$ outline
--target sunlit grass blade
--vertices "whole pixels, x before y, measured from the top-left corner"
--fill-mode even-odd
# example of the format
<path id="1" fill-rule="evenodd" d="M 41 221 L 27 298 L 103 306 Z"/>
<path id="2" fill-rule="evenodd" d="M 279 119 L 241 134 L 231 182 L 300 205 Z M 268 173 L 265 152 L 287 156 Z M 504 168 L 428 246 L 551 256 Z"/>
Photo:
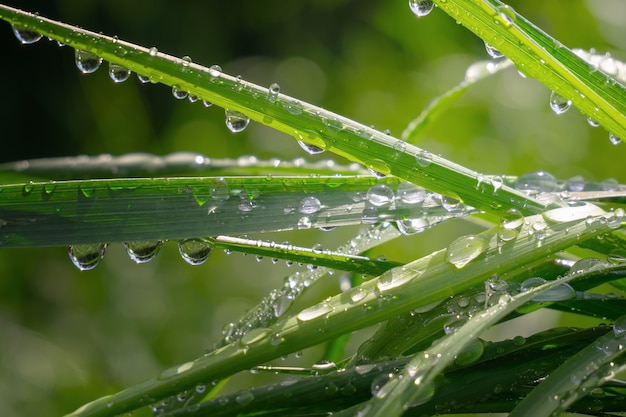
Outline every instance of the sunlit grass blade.
<path id="1" fill-rule="evenodd" d="M 423 133 L 425 128 L 435 121 L 439 116 L 447 110 L 477 82 L 511 66 L 512 62 L 508 60 L 497 61 L 481 61 L 474 63 L 467 69 L 465 79 L 458 85 L 449 90 L 442 95 L 432 100 L 415 119 L 411 121 L 402 133 L 400 138 L 406 142 L 416 144 Z"/>
<path id="2" fill-rule="evenodd" d="M 518 69 L 527 76 L 535 78 L 562 97 L 571 101 L 583 113 L 599 123 L 608 131 L 621 138 L 626 136 L 626 103 L 623 99 L 626 95 L 626 88 L 611 77 L 597 70 L 569 49 L 534 25 L 516 12 L 513 8 L 497 0 L 478 1 L 466 0 L 433 0 L 441 9 L 514 62 Z"/>
<path id="3" fill-rule="evenodd" d="M 525 214 L 537 214 L 544 208 L 543 204 L 520 192 L 498 184 L 486 187 L 485 181 L 478 173 L 364 125 L 321 108 L 300 101 L 281 93 L 270 99 L 270 90 L 226 74 L 216 67 L 207 68 L 196 64 L 115 38 L 88 31 L 28 13 L 6 6 L 0 6 L 0 18 L 64 43 L 74 48 L 87 51 L 111 62 L 143 75 L 149 76 L 152 81 L 175 87 L 227 109 L 241 113 L 251 119 L 292 136 L 298 141 L 315 146 L 315 150 L 326 150 L 360 163 L 379 175 L 392 175 L 450 197 L 462 200 L 466 204 L 491 213 L 500 214 L 513 207 Z M 477 189 L 483 181 L 483 190 Z"/>
<path id="4" fill-rule="evenodd" d="M 498 245 L 495 228 L 474 237 L 475 243 L 482 242 L 479 253 L 473 250 L 459 274 L 459 265 L 449 255 L 454 249 L 444 249 L 399 268 L 392 269 L 378 278 L 367 281 L 358 287 L 330 298 L 293 316 L 281 320 L 268 328 L 260 328 L 248 333 L 239 341 L 222 347 L 203 357 L 169 369 L 156 378 L 85 405 L 70 415 L 77 416 L 108 416 L 126 412 L 145 405 L 145 398 L 157 400 L 190 387 L 200 381 L 208 381 L 221 378 L 266 362 L 284 355 L 334 338 L 346 333 L 377 323 L 413 309 L 422 307 L 477 285 L 491 277 L 495 266 L 502 273 L 569 247 L 579 242 L 610 230 L 606 222 L 586 220 L 584 215 L 585 220 L 551 224 L 544 238 L 539 242 L 527 229 L 522 231 L 516 239 L 503 246 Z M 541 215 L 527 219 L 532 222 L 539 221 Z"/>

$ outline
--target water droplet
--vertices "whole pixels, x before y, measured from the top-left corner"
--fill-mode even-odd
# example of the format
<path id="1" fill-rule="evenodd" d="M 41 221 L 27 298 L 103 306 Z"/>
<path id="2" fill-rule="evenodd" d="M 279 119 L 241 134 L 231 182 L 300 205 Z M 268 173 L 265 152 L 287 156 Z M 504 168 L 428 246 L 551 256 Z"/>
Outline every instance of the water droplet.
<path id="1" fill-rule="evenodd" d="M 155 57 L 158 53 L 158 49 L 155 47 L 151 47 L 149 50 L 149 55 L 153 57 Z"/>
<path id="2" fill-rule="evenodd" d="M 131 71 L 124 67 L 120 65 L 112 63 L 109 63 L 109 77 L 116 83 L 120 83 L 125 81 L 130 77 Z"/>
<path id="3" fill-rule="evenodd" d="M 400 271 L 393 269 L 387 271 L 380 276 L 376 284 L 377 290 L 381 292 L 385 292 L 400 286 L 409 281 L 413 279 L 418 274 L 418 270 L 414 274 L 407 271 Z"/>
<path id="4" fill-rule="evenodd" d="M 414 184 L 407 182 L 403 182 L 397 185 L 397 196 L 402 204 L 414 205 L 423 203 L 425 199 L 427 194 L 425 189 Z"/>
<path id="5" fill-rule="evenodd" d="M 212 65 L 209 69 L 209 73 L 212 82 L 216 82 L 218 80 L 222 73 L 222 68 L 218 65 Z"/>
<path id="6" fill-rule="evenodd" d="M 180 241 L 178 243 L 179 252 L 184 261 L 191 265 L 198 265 L 202 264 L 207 260 L 211 253 L 212 245 L 204 240 L 194 238 Z"/>
<path id="7" fill-rule="evenodd" d="M 623 315 L 616 319 L 613 324 L 613 330 L 615 335 L 623 337 L 626 336 L 626 315 Z"/>
<path id="8" fill-rule="evenodd" d="M 429 166 L 432 162 L 432 155 L 429 151 L 423 150 L 419 150 L 421 151 L 418 151 L 415 157 L 417 162 L 421 167 L 425 167 Z"/>
<path id="9" fill-rule="evenodd" d="M 532 301 L 539 302 L 552 302 L 568 300 L 576 297 L 576 292 L 568 283 L 564 283 L 543 292 L 532 298 Z M 527 279 L 521 283 L 520 291 L 525 292 L 542 285 L 548 281 L 540 277 L 533 277 Z"/>
<path id="10" fill-rule="evenodd" d="M 374 206 L 368 205 L 363 209 L 361 218 L 361 222 L 364 224 L 373 224 L 379 221 L 379 214 L 378 209 Z"/>
<path id="11" fill-rule="evenodd" d="M 91 270 L 95 268 L 103 257 L 107 247 L 107 243 L 102 244 L 69 245 L 68 253 L 71 260 L 76 267 L 82 271 Z"/>
<path id="12" fill-rule="evenodd" d="M 358 288 L 355 288 L 349 293 L 351 301 L 355 303 L 356 303 L 364 299 L 368 294 L 368 292 L 362 288 L 360 287 L 356 287 Z"/>
<path id="13" fill-rule="evenodd" d="M 297 141 L 298 145 L 308 153 L 311 155 L 319 154 L 324 152 L 324 149 L 320 147 L 310 144 L 306 143 L 302 141 Z"/>
<path id="14" fill-rule="evenodd" d="M 458 330 L 464 325 L 468 322 L 468 318 L 465 316 L 455 316 L 448 320 L 444 323 L 443 328 L 445 334 L 452 334 Z"/>
<path id="15" fill-rule="evenodd" d="M 235 398 L 235 400 L 240 406 L 245 406 L 251 403 L 254 399 L 254 394 L 250 391 L 248 390 L 240 392 Z"/>
<path id="16" fill-rule="evenodd" d="M 271 103 L 275 103 L 278 97 L 280 90 L 280 85 L 276 83 L 272 83 L 269 88 L 268 91 L 268 99 Z"/>
<path id="17" fill-rule="evenodd" d="M 390 187 L 384 184 L 376 184 L 368 189 L 366 196 L 367 201 L 374 206 L 378 207 L 382 207 L 390 205 L 394 200 L 395 197 L 393 192 Z"/>
<path id="18" fill-rule="evenodd" d="M 85 74 L 89 74 L 94 72 L 98 70 L 102 63 L 103 59 L 92 53 L 78 49 L 75 49 L 75 62 L 77 67 L 81 72 Z"/>
<path id="19" fill-rule="evenodd" d="M 489 241 L 485 238 L 481 236 L 467 235 L 469 236 L 463 236 L 455 240 L 448 246 L 446 260 L 458 268 L 462 268 L 471 261 L 486 251 L 489 247 Z"/>
<path id="20" fill-rule="evenodd" d="M 267 337 L 272 333 L 272 330 L 267 328 L 255 328 L 250 330 L 245 334 L 244 334 L 240 340 L 240 344 L 245 346 L 257 343 L 261 341 Z"/>
<path id="21" fill-rule="evenodd" d="M 595 128 L 595 127 L 599 127 L 600 125 L 599 123 L 590 117 L 588 117 L 587 120 L 588 125 Z"/>
<path id="22" fill-rule="evenodd" d="M 328 131 L 335 133 L 341 131 L 343 128 L 343 123 L 339 120 L 336 118 L 327 118 L 323 117 L 322 120 Z"/>
<path id="23" fill-rule="evenodd" d="M 471 364 L 475 362 L 482 357 L 484 352 L 485 348 L 484 342 L 480 339 L 477 338 L 472 341 L 457 355 L 455 359 L 455 363 L 460 366 L 466 366 Z"/>
<path id="24" fill-rule="evenodd" d="M 313 320 L 317 318 L 325 315 L 332 312 L 333 308 L 326 302 L 323 302 L 303 310 L 299 313 L 296 317 L 298 321 L 305 322 Z"/>
<path id="25" fill-rule="evenodd" d="M 30 181 L 26 183 L 23 188 L 23 194 L 25 195 L 29 195 L 34 189 L 35 185 L 33 181 Z"/>
<path id="26" fill-rule="evenodd" d="M 412 12 L 418 17 L 423 17 L 431 13 L 434 7 L 433 1 L 429 0 L 409 0 L 409 6 Z"/>
<path id="27" fill-rule="evenodd" d="M 497 49 L 486 42 L 484 42 L 485 48 L 490 57 L 494 59 L 502 58 L 504 55 L 498 50 Z"/>
<path id="28" fill-rule="evenodd" d="M 310 229 L 312 227 L 312 223 L 309 217 L 304 216 L 299 219 L 297 223 L 297 229 L 302 230 Z"/>
<path id="29" fill-rule="evenodd" d="M 213 104 L 213 103 L 206 100 L 203 100 L 203 104 L 205 108 L 211 107 Z"/>
<path id="30" fill-rule="evenodd" d="M 566 99 L 562 97 L 553 91 L 550 96 L 550 101 L 549 99 L 550 107 L 555 114 L 559 115 L 565 113 L 571 106 L 571 100 Z"/>
<path id="31" fill-rule="evenodd" d="M 619 189 L 619 185 L 618 181 L 614 178 L 607 178 L 600 183 L 600 185 L 603 191 L 616 191 Z"/>
<path id="32" fill-rule="evenodd" d="M 511 6 L 506 5 L 502 5 L 497 7 L 498 12 L 498 16 L 503 20 L 504 25 L 508 27 L 509 26 L 513 24 L 516 19 L 516 14 L 514 10 Z"/>
<path id="33" fill-rule="evenodd" d="M 559 223 L 583 220 L 590 216 L 599 216 L 607 214 L 603 209 L 593 204 L 581 201 L 569 201 L 563 205 L 555 204 L 550 204 L 542 214 L 543 218 L 547 221 Z"/>
<path id="34" fill-rule="evenodd" d="M 567 183 L 567 187 L 569 191 L 579 192 L 584 190 L 585 186 L 585 182 L 583 177 L 581 176 L 575 176 L 571 178 L 570 178 Z"/>
<path id="35" fill-rule="evenodd" d="M 177 86 L 173 86 L 172 89 L 172 93 L 173 97 L 180 100 L 184 99 L 188 97 L 188 92 L 183 90 L 179 87 Z"/>
<path id="36" fill-rule="evenodd" d="M 610 142 L 614 145 L 617 145 L 622 142 L 621 138 L 620 138 L 616 136 L 612 133 L 609 133 L 609 138 Z"/>
<path id="37" fill-rule="evenodd" d="M 150 77 L 145 75 L 137 74 L 137 77 L 140 82 L 140 83 L 145 84 L 150 82 Z"/>
<path id="38" fill-rule="evenodd" d="M 552 174 L 542 171 L 538 171 L 536 172 L 528 173 L 518 177 L 515 187 L 530 194 L 536 192 L 553 192 L 557 190 L 558 186 L 556 179 Z"/>
<path id="39" fill-rule="evenodd" d="M 305 214 L 312 214 L 316 213 L 320 210 L 322 206 L 320 200 L 313 196 L 308 196 L 301 200 L 299 210 L 300 213 Z"/>
<path id="40" fill-rule="evenodd" d="M 42 35 L 35 31 L 29 29 L 25 27 L 17 25 L 11 25 L 15 36 L 22 44 L 31 44 L 35 43 L 41 39 Z"/>
<path id="41" fill-rule="evenodd" d="M 248 125 L 250 120 L 249 117 L 237 111 L 225 109 L 225 122 L 228 129 L 233 133 L 237 133 L 243 131 Z"/>
<path id="42" fill-rule="evenodd" d="M 404 235 L 408 236 L 420 233 L 430 228 L 430 221 L 426 218 L 416 218 L 414 219 L 404 219 L 396 222 L 396 225 L 399 231 Z"/>
<path id="43" fill-rule="evenodd" d="M 391 169 L 387 163 L 382 160 L 378 159 L 373 159 L 371 160 L 365 161 L 365 165 L 369 172 L 373 175 L 380 179 L 390 174 Z"/>
<path id="44" fill-rule="evenodd" d="M 162 241 L 134 241 L 132 242 L 126 242 L 124 245 L 130 258 L 137 263 L 143 263 L 148 262 L 155 258 L 159 251 L 162 244 Z"/>

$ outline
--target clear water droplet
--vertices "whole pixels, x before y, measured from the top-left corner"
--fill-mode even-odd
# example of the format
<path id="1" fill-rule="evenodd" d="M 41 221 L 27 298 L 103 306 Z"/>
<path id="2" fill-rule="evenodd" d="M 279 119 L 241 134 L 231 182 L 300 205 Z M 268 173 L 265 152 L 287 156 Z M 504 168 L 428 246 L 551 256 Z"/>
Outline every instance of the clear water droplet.
<path id="1" fill-rule="evenodd" d="M 496 59 L 502 58 L 504 55 L 498 50 L 497 49 L 486 42 L 484 42 L 485 47 L 486 51 L 491 58 Z"/>
<path id="2" fill-rule="evenodd" d="M 183 90 L 178 86 L 173 86 L 172 89 L 172 93 L 173 97 L 180 100 L 184 99 L 188 97 L 188 92 Z"/>
<path id="3" fill-rule="evenodd" d="M 309 217 L 304 216 L 299 219 L 297 223 L 297 229 L 302 230 L 310 229 L 312 226 L 312 222 Z"/>
<path id="4" fill-rule="evenodd" d="M 425 167 L 429 166 L 432 162 L 432 155 L 429 151 L 423 150 L 419 150 L 421 151 L 418 151 L 415 157 L 417 162 L 421 167 Z"/>
<path id="5" fill-rule="evenodd" d="M 299 313 L 296 317 L 298 321 L 305 322 L 310 321 L 323 316 L 333 311 L 333 309 L 327 302 L 323 302 L 303 310 Z"/>
<path id="6" fill-rule="evenodd" d="M 601 216 L 607 214 L 604 210 L 593 204 L 582 201 L 570 201 L 562 205 L 556 204 L 550 204 L 542 214 L 543 218 L 547 221 L 555 223 L 560 223 L 584 220 L 589 216 Z"/>
<path id="7" fill-rule="evenodd" d="M 150 81 L 150 77 L 145 75 L 137 74 L 137 77 L 140 83 L 145 84 L 149 83 Z"/>
<path id="8" fill-rule="evenodd" d="M 301 141 L 297 141 L 298 145 L 310 155 L 314 155 L 319 154 L 324 152 L 324 149 L 320 147 Z"/>
<path id="9" fill-rule="evenodd" d="M 457 239 L 450 244 L 447 249 L 446 260 L 458 268 L 462 268 L 471 261 L 479 256 L 489 248 L 489 241 L 485 238 L 481 236 L 467 235 L 469 236 L 463 236 Z"/>
<path id="10" fill-rule="evenodd" d="M 513 24 L 517 18 L 516 14 L 514 10 L 511 6 L 507 5 L 502 5 L 497 7 L 498 13 L 498 15 L 502 20 L 505 26 L 507 27 Z"/>
<path id="11" fill-rule="evenodd" d="M 609 133 L 609 138 L 610 142 L 614 145 L 617 145 L 621 143 L 622 142 L 621 138 L 620 138 L 616 136 L 612 133 Z"/>
<path id="12" fill-rule="evenodd" d="M 268 328 L 257 328 L 249 330 L 246 334 L 244 334 L 240 340 L 240 344 L 245 346 L 254 344 L 259 342 L 268 337 L 272 332 L 272 330 Z"/>
<path id="13" fill-rule="evenodd" d="M 203 100 L 203 106 L 207 108 L 212 106 L 213 104 L 213 103 L 206 100 Z"/>
<path id="14" fill-rule="evenodd" d="M 75 49 L 75 62 L 77 67 L 82 73 L 87 74 L 93 73 L 99 69 L 102 63 L 103 59 L 92 53 L 78 49 Z"/>
<path id="15" fill-rule="evenodd" d="M 232 133 L 236 133 L 241 132 L 247 127 L 250 121 L 249 117 L 237 111 L 225 109 L 225 122 L 227 127 Z"/>
<path id="16" fill-rule="evenodd" d="M 145 263 L 150 261 L 155 258 L 159 251 L 163 241 L 134 241 L 132 242 L 126 242 L 124 245 L 130 258 L 137 263 Z"/>
<path id="17" fill-rule="evenodd" d="M 567 188 L 569 191 L 578 192 L 583 191 L 585 188 L 585 181 L 583 177 L 581 176 L 574 176 L 569 179 L 567 183 Z"/>
<path id="18" fill-rule="evenodd" d="M 517 178 L 516 185 L 515 184 L 516 189 L 524 191 L 528 193 L 539 192 L 553 192 L 558 189 L 558 185 L 556 179 L 552 174 L 542 171 L 538 171 L 525 174 Z"/>
<path id="19" fill-rule="evenodd" d="M 366 194 L 366 198 L 368 202 L 372 205 L 376 207 L 380 207 L 389 206 L 393 202 L 395 197 L 393 192 L 390 187 L 384 184 L 376 184 L 369 188 Z"/>
<path id="20" fill-rule="evenodd" d="M 380 179 L 390 174 L 391 170 L 388 164 L 384 161 L 380 159 L 373 159 L 371 160 L 365 161 L 365 165 L 369 172 L 373 175 Z"/>
<path id="21" fill-rule="evenodd" d="M 397 196 L 401 203 L 409 205 L 415 205 L 423 203 L 426 198 L 427 194 L 425 189 L 414 184 L 407 182 L 403 182 L 397 185 Z"/>
<path id="22" fill-rule="evenodd" d="M 600 124 L 596 121 L 590 117 L 588 117 L 587 120 L 588 125 L 595 128 L 600 126 Z"/>
<path id="23" fill-rule="evenodd" d="M 131 71 L 124 67 L 120 65 L 112 63 L 109 63 L 109 77 L 116 83 L 120 83 L 126 81 L 130 77 Z"/>
<path id="24" fill-rule="evenodd" d="M 21 44 L 31 44 L 35 43 L 41 39 L 42 35 L 35 31 L 29 29 L 25 27 L 17 25 L 11 25 L 15 36 Z"/>
<path id="25" fill-rule="evenodd" d="M 320 210 L 322 206 L 320 200 L 313 196 L 308 196 L 301 200 L 299 210 L 300 213 L 305 214 L 312 214 L 316 213 Z"/>
<path id="26" fill-rule="evenodd" d="M 470 342 L 455 358 L 455 363 L 460 366 L 466 366 L 471 364 L 475 362 L 482 357 L 485 350 L 485 346 L 482 340 L 477 338 Z"/>
<path id="27" fill-rule="evenodd" d="M 406 219 L 401 220 L 396 222 L 396 225 L 399 231 L 404 235 L 408 236 L 423 232 L 431 227 L 429 220 L 425 216 L 424 218 Z"/>
<path id="28" fill-rule="evenodd" d="M 158 53 L 158 49 L 155 47 L 151 47 L 149 50 L 149 55 L 153 57 L 155 57 Z"/>
<path id="29" fill-rule="evenodd" d="M 559 115 L 565 113 L 571 106 L 571 100 L 566 99 L 562 97 L 553 91 L 550 96 L 549 103 L 550 103 L 550 107 L 555 114 Z"/>
<path id="30" fill-rule="evenodd" d="M 103 257 L 107 247 L 107 243 L 102 244 L 69 245 L 68 252 L 70 259 L 77 268 L 82 271 L 91 270 L 95 268 Z"/>
<path id="31" fill-rule="evenodd" d="M 418 17 L 423 17 L 431 13 L 434 7 L 434 4 L 432 0 L 409 0 L 409 6 L 412 12 Z"/>
<path id="32" fill-rule="evenodd" d="M 201 239 L 193 238 L 184 240 L 178 242 L 179 253 L 184 261 L 191 265 L 201 265 L 209 258 L 213 245 Z"/>
<path id="33" fill-rule="evenodd" d="M 379 214 L 378 209 L 374 206 L 368 205 L 363 209 L 361 217 L 361 222 L 364 224 L 373 224 L 379 221 Z"/>
<path id="34" fill-rule="evenodd" d="M 214 179 L 211 185 L 210 190 L 210 195 L 213 200 L 222 201 L 227 201 L 230 197 L 230 188 L 227 182 L 224 178 L 217 178 L 219 179 Z"/>
<path id="35" fill-rule="evenodd" d="M 277 99 L 280 92 L 280 88 L 279 84 L 275 83 L 272 83 L 269 88 L 268 91 L 268 99 L 271 103 L 275 103 Z"/>
<path id="36" fill-rule="evenodd" d="M 222 68 L 218 65 L 212 65 L 209 69 L 209 74 L 212 82 L 217 82 L 222 73 Z"/>

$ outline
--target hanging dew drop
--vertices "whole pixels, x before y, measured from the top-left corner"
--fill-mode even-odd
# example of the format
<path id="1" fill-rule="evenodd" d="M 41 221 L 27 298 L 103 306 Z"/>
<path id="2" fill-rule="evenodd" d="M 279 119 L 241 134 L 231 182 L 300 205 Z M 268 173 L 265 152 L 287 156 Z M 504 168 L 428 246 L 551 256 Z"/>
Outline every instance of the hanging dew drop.
<path id="1" fill-rule="evenodd" d="M 486 251 L 489 247 L 489 242 L 485 237 L 470 235 L 461 237 L 452 242 L 448 247 L 446 256 L 446 260 L 458 268 L 462 268 L 474 259 L 475 259 Z"/>
<path id="2" fill-rule="evenodd" d="M 75 266 L 82 271 L 92 270 L 97 266 L 104 255 L 107 247 L 106 243 L 102 244 L 71 245 L 68 248 L 68 252 L 70 259 Z"/>
<path id="3" fill-rule="evenodd" d="M 177 86 L 173 86 L 172 89 L 172 93 L 173 97 L 180 100 L 184 99 L 188 97 L 188 92 L 185 91 L 181 89 Z"/>
<path id="4" fill-rule="evenodd" d="M 137 77 L 140 83 L 145 84 L 150 82 L 150 77 L 148 76 L 137 74 Z"/>
<path id="5" fill-rule="evenodd" d="M 212 102 L 205 100 L 203 100 L 203 106 L 207 108 L 212 106 L 213 104 Z"/>
<path id="6" fill-rule="evenodd" d="M 376 207 L 380 207 L 389 206 L 393 202 L 395 197 L 393 192 L 390 187 L 384 184 L 376 184 L 368 189 L 366 196 L 367 201 L 371 204 Z"/>
<path id="7" fill-rule="evenodd" d="M 116 83 L 120 83 L 126 81 L 130 77 L 131 71 L 124 67 L 120 65 L 112 63 L 109 63 L 109 78 Z"/>
<path id="8" fill-rule="evenodd" d="M 418 17 L 423 17 L 431 13 L 434 7 L 433 1 L 429 0 L 409 0 L 409 6 L 412 12 Z"/>
<path id="9" fill-rule="evenodd" d="M 590 117 L 588 117 L 587 120 L 588 125 L 595 128 L 600 126 L 600 124 L 596 121 Z"/>
<path id="10" fill-rule="evenodd" d="M 320 147 L 313 145 L 307 143 L 302 141 L 297 141 L 298 145 L 308 153 L 308 154 L 313 155 L 319 154 L 324 152 L 324 149 Z"/>
<path id="11" fill-rule="evenodd" d="M 212 248 L 211 244 L 201 239 L 187 239 L 179 242 L 178 243 L 179 252 L 184 261 L 191 265 L 201 265 L 207 260 L 211 253 Z"/>
<path id="12" fill-rule="evenodd" d="M 271 84 L 268 90 L 268 99 L 271 103 L 275 103 L 278 97 L 280 91 L 280 87 L 278 83 L 275 83 Z"/>
<path id="13" fill-rule="evenodd" d="M 228 129 L 233 133 L 238 133 L 243 131 L 248 125 L 250 120 L 249 117 L 237 111 L 225 109 L 225 123 Z"/>
<path id="14" fill-rule="evenodd" d="M 565 113 L 570 108 L 572 103 L 571 100 L 566 99 L 562 97 L 553 91 L 550 96 L 549 102 L 550 106 L 553 112 L 558 115 Z"/>
<path id="15" fill-rule="evenodd" d="M 131 260 L 139 264 L 148 262 L 155 258 L 159 251 L 162 245 L 162 241 L 135 241 L 133 242 L 126 242 L 124 245 L 129 256 Z"/>
<path id="16" fill-rule="evenodd" d="M 82 73 L 87 74 L 93 73 L 99 69 L 102 63 L 103 59 L 92 53 L 78 49 L 75 49 L 75 62 L 77 67 Z"/>
<path id="17" fill-rule="evenodd" d="M 609 133 L 609 138 L 610 142 L 614 145 L 617 145 L 621 143 L 622 142 L 621 138 L 620 138 L 616 136 L 612 133 Z"/>
<path id="18" fill-rule="evenodd" d="M 17 25 L 11 25 L 15 36 L 18 39 L 20 43 L 25 44 L 31 44 L 35 43 L 41 39 L 42 35 L 35 31 L 29 29 L 25 27 Z"/>
<path id="19" fill-rule="evenodd" d="M 485 47 L 486 51 L 491 58 L 496 59 L 502 58 L 504 55 L 498 50 L 497 49 L 486 42 L 484 42 Z"/>

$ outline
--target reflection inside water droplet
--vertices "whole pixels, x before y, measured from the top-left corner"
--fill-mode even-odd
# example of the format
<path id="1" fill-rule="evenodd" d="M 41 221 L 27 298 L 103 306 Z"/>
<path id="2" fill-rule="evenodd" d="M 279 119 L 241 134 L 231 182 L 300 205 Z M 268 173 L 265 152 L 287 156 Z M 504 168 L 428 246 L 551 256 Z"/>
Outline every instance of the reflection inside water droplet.
<path id="1" fill-rule="evenodd" d="M 11 25 L 15 36 L 22 44 L 31 44 L 35 43 L 41 39 L 42 35 L 35 31 L 29 29 L 25 27 L 17 25 Z"/>
<path id="2" fill-rule="evenodd" d="M 116 83 L 120 83 L 125 81 L 130 77 L 131 71 L 126 68 L 122 66 L 117 64 L 109 63 L 109 77 Z"/>
<path id="3" fill-rule="evenodd" d="M 458 268 L 462 268 L 474 259 L 486 251 L 489 247 L 489 242 L 485 237 L 470 235 L 468 236 L 462 236 L 451 243 L 448 247 L 446 256 L 446 260 Z"/>
<path id="4" fill-rule="evenodd" d="M 570 108 L 572 103 L 571 100 L 566 99 L 562 97 L 553 91 L 550 96 L 550 101 L 549 99 L 550 107 L 555 114 L 559 115 L 565 113 Z"/>
<path id="5" fill-rule="evenodd" d="M 429 0 L 409 0 L 409 6 L 412 12 L 418 17 L 423 17 L 431 13 L 434 7 L 433 1 Z"/>
<path id="6" fill-rule="evenodd" d="M 91 270 L 95 268 L 103 257 L 107 247 L 107 243 L 102 244 L 94 244 L 72 245 L 68 246 L 68 253 L 71 260 L 76 267 L 82 271 Z"/>
<path id="7" fill-rule="evenodd" d="M 212 245 L 204 240 L 195 238 L 193 239 L 189 239 L 183 240 L 178 243 L 179 253 L 184 261 L 191 265 L 198 265 L 202 264 L 207 260 L 211 253 Z"/>
<path id="8" fill-rule="evenodd" d="M 243 131 L 248 125 L 250 121 L 249 117 L 237 111 L 225 109 L 225 123 L 228 129 L 233 133 L 237 133 Z"/>
<path id="9" fill-rule="evenodd" d="M 162 244 L 162 241 L 134 241 L 132 242 L 126 242 L 124 245 L 130 258 L 137 263 L 145 263 L 150 261 L 155 258 L 159 251 Z"/>
<path id="10" fill-rule="evenodd" d="M 92 73 L 98 70 L 103 60 L 96 55 L 89 52 L 78 49 L 75 49 L 75 62 L 77 67 L 82 73 L 87 74 Z"/>

